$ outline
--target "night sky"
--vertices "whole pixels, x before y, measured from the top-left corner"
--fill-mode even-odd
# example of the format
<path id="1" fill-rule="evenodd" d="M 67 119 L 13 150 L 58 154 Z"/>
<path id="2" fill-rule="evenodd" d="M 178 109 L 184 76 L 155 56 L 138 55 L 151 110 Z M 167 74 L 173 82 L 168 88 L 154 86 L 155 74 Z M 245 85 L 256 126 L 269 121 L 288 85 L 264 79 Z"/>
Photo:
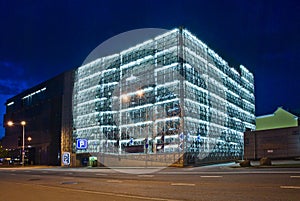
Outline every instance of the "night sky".
<path id="1" fill-rule="evenodd" d="M 300 112 L 300 94 L 299 90 L 300 76 L 300 1 L 282 0 L 278 1 L 272 0 L 265 1 L 261 0 L 220 0 L 178 1 L 148 0 L 126 1 L 87 1 L 81 0 L 57 1 L 25 0 L 27 1 L 0 0 L 0 123 L 0 138 L 5 134 L 2 125 L 5 108 L 4 104 L 7 99 L 30 87 L 34 86 L 67 70 L 79 67 L 90 52 L 104 41 L 118 34 L 135 29 L 146 28 L 156 28 L 171 29 L 181 26 L 185 27 L 216 52 L 232 66 L 245 65 L 255 76 L 256 115 L 260 115 L 273 113 L 280 106 L 291 111 Z"/>

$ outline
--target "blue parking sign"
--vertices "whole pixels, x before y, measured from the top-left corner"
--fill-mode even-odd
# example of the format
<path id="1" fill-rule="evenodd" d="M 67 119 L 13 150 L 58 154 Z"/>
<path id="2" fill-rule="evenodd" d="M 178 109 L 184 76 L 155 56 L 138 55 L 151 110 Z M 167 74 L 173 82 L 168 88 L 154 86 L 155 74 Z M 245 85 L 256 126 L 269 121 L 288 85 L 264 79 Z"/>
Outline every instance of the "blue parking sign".
<path id="1" fill-rule="evenodd" d="M 70 153 L 68 152 L 64 152 L 62 156 L 62 159 L 63 165 L 68 166 L 70 165 Z"/>
<path id="2" fill-rule="evenodd" d="M 79 149 L 87 149 L 88 143 L 89 142 L 85 139 L 77 139 L 76 148 Z"/>

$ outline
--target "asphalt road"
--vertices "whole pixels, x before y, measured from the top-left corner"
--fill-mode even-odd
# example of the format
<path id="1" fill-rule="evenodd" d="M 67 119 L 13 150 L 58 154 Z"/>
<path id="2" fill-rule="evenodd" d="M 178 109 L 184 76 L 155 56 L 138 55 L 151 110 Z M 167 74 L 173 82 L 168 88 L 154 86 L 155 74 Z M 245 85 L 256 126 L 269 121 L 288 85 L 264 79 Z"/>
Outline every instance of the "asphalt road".
<path id="1" fill-rule="evenodd" d="M 157 171 L 158 172 L 135 168 L 131 169 L 129 168 L 118 171 L 110 169 L 66 168 L 55 167 L 51 168 L 46 167 L 42 168 L 0 168 L 0 200 L 3 201 L 50 201 L 86 200 L 90 201 L 97 200 L 114 200 L 118 201 L 125 200 L 156 200 L 160 201 L 171 200 L 195 200 L 199 201 L 204 200 L 210 201 L 219 200 L 241 200 L 245 201 L 262 200 L 296 200 L 300 200 L 300 168 L 235 168 L 220 166 L 205 166 L 207 167 L 185 168 L 169 168 Z"/>

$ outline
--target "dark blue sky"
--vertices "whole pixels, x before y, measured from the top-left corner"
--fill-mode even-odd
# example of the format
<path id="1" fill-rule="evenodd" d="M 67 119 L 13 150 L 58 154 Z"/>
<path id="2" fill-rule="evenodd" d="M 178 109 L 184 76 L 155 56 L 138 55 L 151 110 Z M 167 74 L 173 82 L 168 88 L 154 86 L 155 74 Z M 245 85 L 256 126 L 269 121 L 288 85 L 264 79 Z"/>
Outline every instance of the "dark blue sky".
<path id="1" fill-rule="evenodd" d="M 0 0 L 0 124 L 2 128 L 2 118 L 5 111 L 4 102 L 9 98 L 24 90 L 67 70 L 80 66 L 88 54 L 101 43 L 109 38 L 126 31 L 141 28 L 159 28 L 170 29 L 180 26 L 184 26 L 200 39 L 208 45 L 233 66 L 242 64 L 254 73 L 256 89 L 256 114 L 260 115 L 274 112 L 278 106 L 294 111 L 300 112 L 300 94 L 298 88 L 300 81 L 300 63 L 298 58 L 300 51 L 300 1 L 252 0 L 205 0 L 194 1 L 184 0 L 180 1 L 148 0 L 124 1 L 91 1 L 78 0 L 52 1 L 30 0 L 22 1 Z M 3 129 L 0 129 L 0 139 L 3 134 Z"/>

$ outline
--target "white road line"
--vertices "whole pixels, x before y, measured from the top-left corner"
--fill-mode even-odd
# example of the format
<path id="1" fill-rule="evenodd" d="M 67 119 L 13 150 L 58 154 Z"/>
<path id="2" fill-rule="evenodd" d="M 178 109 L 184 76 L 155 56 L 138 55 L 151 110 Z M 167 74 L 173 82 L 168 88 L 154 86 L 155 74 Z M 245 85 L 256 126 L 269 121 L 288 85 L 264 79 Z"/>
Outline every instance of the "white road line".
<path id="1" fill-rule="evenodd" d="M 290 176 L 290 178 L 300 178 L 300 176 Z"/>
<path id="2" fill-rule="evenodd" d="M 149 178 L 154 177 L 154 175 L 138 175 L 138 177 L 142 177 Z"/>
<path id="3" fill-rule="evenodd" d="M 171 183 L 172 186 L 195 186 L 195 184 L 189 183 Z"/>
<path id="4" fill-rule="evenodd" d="M 222 178 L 224 176 L 220 176 L 213 175 L 209 176 L 199 176 L 202 178 Z"/>
<path id="5" fill-rule="evenodd" d="M 300 189 L 300 186 L 280 186 L 280 188 L 287 189 Z"/>
<path id="6" fill-rule="evenodd" d="M 61 179 L 65 180 L 76 179 L 76 177 L 64 177 Z"/>
<path id="7" fill-rule="evenodd" d="M 108 174 L 103 174 L 99 173 L 94 175 L 101 176 L 106 176 Z"/>
<path id="8" fill-rule="evenodd" d="M 65 182 L 61 182 L 61 184 L 78 184 L 78 182 L 72 181 L 63 181 Z"/>
<path id="9" fill-rule="evenodd" d="M 118 180 L 108 180 L 105 182 L 112 183 L 122 183 L 124 181 Z"/>

